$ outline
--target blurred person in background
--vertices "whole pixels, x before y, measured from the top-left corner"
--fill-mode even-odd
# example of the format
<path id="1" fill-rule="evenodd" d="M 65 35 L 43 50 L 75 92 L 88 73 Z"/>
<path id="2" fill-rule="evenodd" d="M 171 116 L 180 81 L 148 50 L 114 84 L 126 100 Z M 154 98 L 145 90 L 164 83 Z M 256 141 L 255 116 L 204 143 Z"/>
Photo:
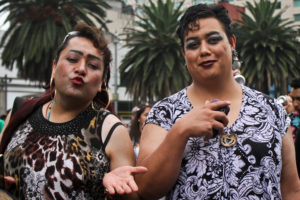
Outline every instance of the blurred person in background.
<path id="1" fill-rule="evenodd" d="M 300 114 L 299 116 L 300 110 L 300 78 L 296 78 L 292 80 L 291 84 L 290 84 L 292 88 L 290 94 L 291 99 L 292 97 L 292 104 L 294 108 L 294 111 L 289 114 L 289 116 L 291 119 L 291 129 L 293 136 L 293 137 L 295 141 L 297 130 L 299 129 L 300 125 Z"/>
<path id="2" fill-rule="evenodd" d="M 139 151 L 139 144 L 143 126 L 149 112 L 151 108 L 150 104 L 147 103 L 142 105 L 134 107 L 133 118 L 131 121 L 129 131 L 130 137 L 133 144 L 134 150 L 136 157 L 137 158 Z"/>

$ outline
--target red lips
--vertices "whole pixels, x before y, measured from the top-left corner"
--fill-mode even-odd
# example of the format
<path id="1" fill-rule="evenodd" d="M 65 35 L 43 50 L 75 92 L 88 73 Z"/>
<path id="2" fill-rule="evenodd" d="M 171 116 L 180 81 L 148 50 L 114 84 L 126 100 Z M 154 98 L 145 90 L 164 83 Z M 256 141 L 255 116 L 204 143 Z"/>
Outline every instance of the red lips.
<path id="1" fill-rule="evenodd" d="M 72 80 L 72 83 L 76 85 L 83 85 L 84 83 L 84 81 L 81 77 L 77 76 L 78 77 L 74 77 Z"/>

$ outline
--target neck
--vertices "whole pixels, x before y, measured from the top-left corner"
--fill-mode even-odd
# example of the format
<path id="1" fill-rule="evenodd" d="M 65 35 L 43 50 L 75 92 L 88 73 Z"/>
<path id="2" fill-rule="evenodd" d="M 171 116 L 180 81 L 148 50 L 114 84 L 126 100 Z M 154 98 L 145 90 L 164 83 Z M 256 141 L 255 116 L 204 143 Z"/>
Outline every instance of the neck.
<path id="1" fill-rule="evenodd" d="M 242 92 L 241 87 L 233 78 L 231 79 L 222 83 L 210 82 L 212 83 L 201 84 L 194 82 L 188 87 L 188 89 L 187 93 L 190 100 L 193 106 L 199 106 L 204 105 L 207 100 L 209 101 L 215 98 L 217 99 L 224 100 L 234 101 L 236 99 L 240 99 Z"/>
<path id="2" fill-rule="evenodd" d="M 52 108 L 47 110 L 49 110 L 48 113 L 46 111 L 46 116 L 48 120 L 52 122 L 61 123 L 69 121 L 73 119 L 81 112 L 87 109 L 88 107 L 92 102 L 93 101 L 86 102 L 82 102 L 74 100 L 71 102 L 62 100 L 59 96 L 56 95 L 55 99 L 55 103 L 51 101 L 50 103 L 49 101 L 49 107 Z M 47 117 L 49 114 L 49 118 Z"/>

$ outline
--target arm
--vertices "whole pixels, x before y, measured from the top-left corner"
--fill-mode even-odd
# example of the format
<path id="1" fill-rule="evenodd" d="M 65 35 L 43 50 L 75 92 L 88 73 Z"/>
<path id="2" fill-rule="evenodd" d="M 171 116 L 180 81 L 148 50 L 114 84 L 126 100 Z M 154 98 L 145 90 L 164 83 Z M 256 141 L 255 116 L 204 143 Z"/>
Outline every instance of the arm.
<path id="1" fill-rule="evenodd" d="M 289 200 L 300 199 L 300 183 L 296 166 L 295 153 L 294 143 L 292 138 L 292 134 L 290 128 L 289 128 L 287 133 L 286 134 L 283 138 L 282 145 L 282 162 L 281 183 L 281 191 L 283 200 Z"/>
<path id="2" fill-rule="evenodd" d="M 5 130 L 10 120 L 11 116 L 11 111 L 7 114 L 3 128 L 0 135 L 0 140 L 1 142 L 2 138 L 3 133 Z"/>
<path id="3" fill-rule="evenodd" d="M 184 149 L 189 137 L 200 137 L 202 136 L 208 139 L 212 137 L 212 130 L 215 128 L 222 131 L 224 127 L 228 123 L 228 119 L 224 113 L 215 110 L 220 107 L 228 105 L 228 103 L 224 101 L 218 101 L 220 102 L 211 103 L 202 107 L 197 107 L 193 109 L 175 123 L 169 132 L 161 127 L 152 124 L 148 124 L 144 127 L 140 143 L 140 151 L 138 159 L 138 165 L 145 166 L 148 170 L 148 172 L 144 174 L 138 174 L 136 177 L 136 181 L 139 187 L 138 193 L 145 199 L 156 199 L 165 195 L 173 186 L 177 179 L 181 165 Z M 223 123 L 219 122 L 218 120 L 222 121 Z"/>
<path id="4" fill-rule="evenodd" d="M 104 185 L 107 189 L 110 194 L 118 194 L 122 195 L 118 198 L 127 199 L 132 199 L 130 200 L 138 199 L 138 195 L 135 193 L 138 189 L 138 188 L 134 180 L 134 174 L 139 173 L 144 173 L 148 170 L 143 167 L 135 167 L 135 156 L 133 151 L 133 147 L 131 142 L 127 128 L 123 126 L 118 126 L 114 131 L 106 148 L 106 153 L 110 159 L 110 163 L 111 171 L 105 175 L 103 182 Z M 119 121 L 116 117 L 111 115 L 107 117 L 108 122 L 104 122 L 108 128 L 112 126 L 115 122 Z M 131 194 L 129 195 L 123 195 L 124 194 Z"/>

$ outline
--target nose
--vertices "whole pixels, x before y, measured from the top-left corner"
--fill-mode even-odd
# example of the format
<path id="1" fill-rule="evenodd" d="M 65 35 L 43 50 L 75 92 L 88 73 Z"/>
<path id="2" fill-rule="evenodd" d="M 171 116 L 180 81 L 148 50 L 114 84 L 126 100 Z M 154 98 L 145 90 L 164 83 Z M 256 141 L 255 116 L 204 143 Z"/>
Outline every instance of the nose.
<path id="1" fill-rule="evenodd" d="M 78 61 L 78 64 L 75 69 L 75 72 L 79 73 L 81 75 L 85 75 L 86 73 L 86 63 L 82 58 L 82 61 L 81 59 L 79 63 Z"/>
<path id="2" fill-rule="evenodd" d="M 209 56 L 210 55 L 210 51 L 207 43 L 205 41 L 201 43 L 200 48 L 200 56 L 202 57 Z"/>

